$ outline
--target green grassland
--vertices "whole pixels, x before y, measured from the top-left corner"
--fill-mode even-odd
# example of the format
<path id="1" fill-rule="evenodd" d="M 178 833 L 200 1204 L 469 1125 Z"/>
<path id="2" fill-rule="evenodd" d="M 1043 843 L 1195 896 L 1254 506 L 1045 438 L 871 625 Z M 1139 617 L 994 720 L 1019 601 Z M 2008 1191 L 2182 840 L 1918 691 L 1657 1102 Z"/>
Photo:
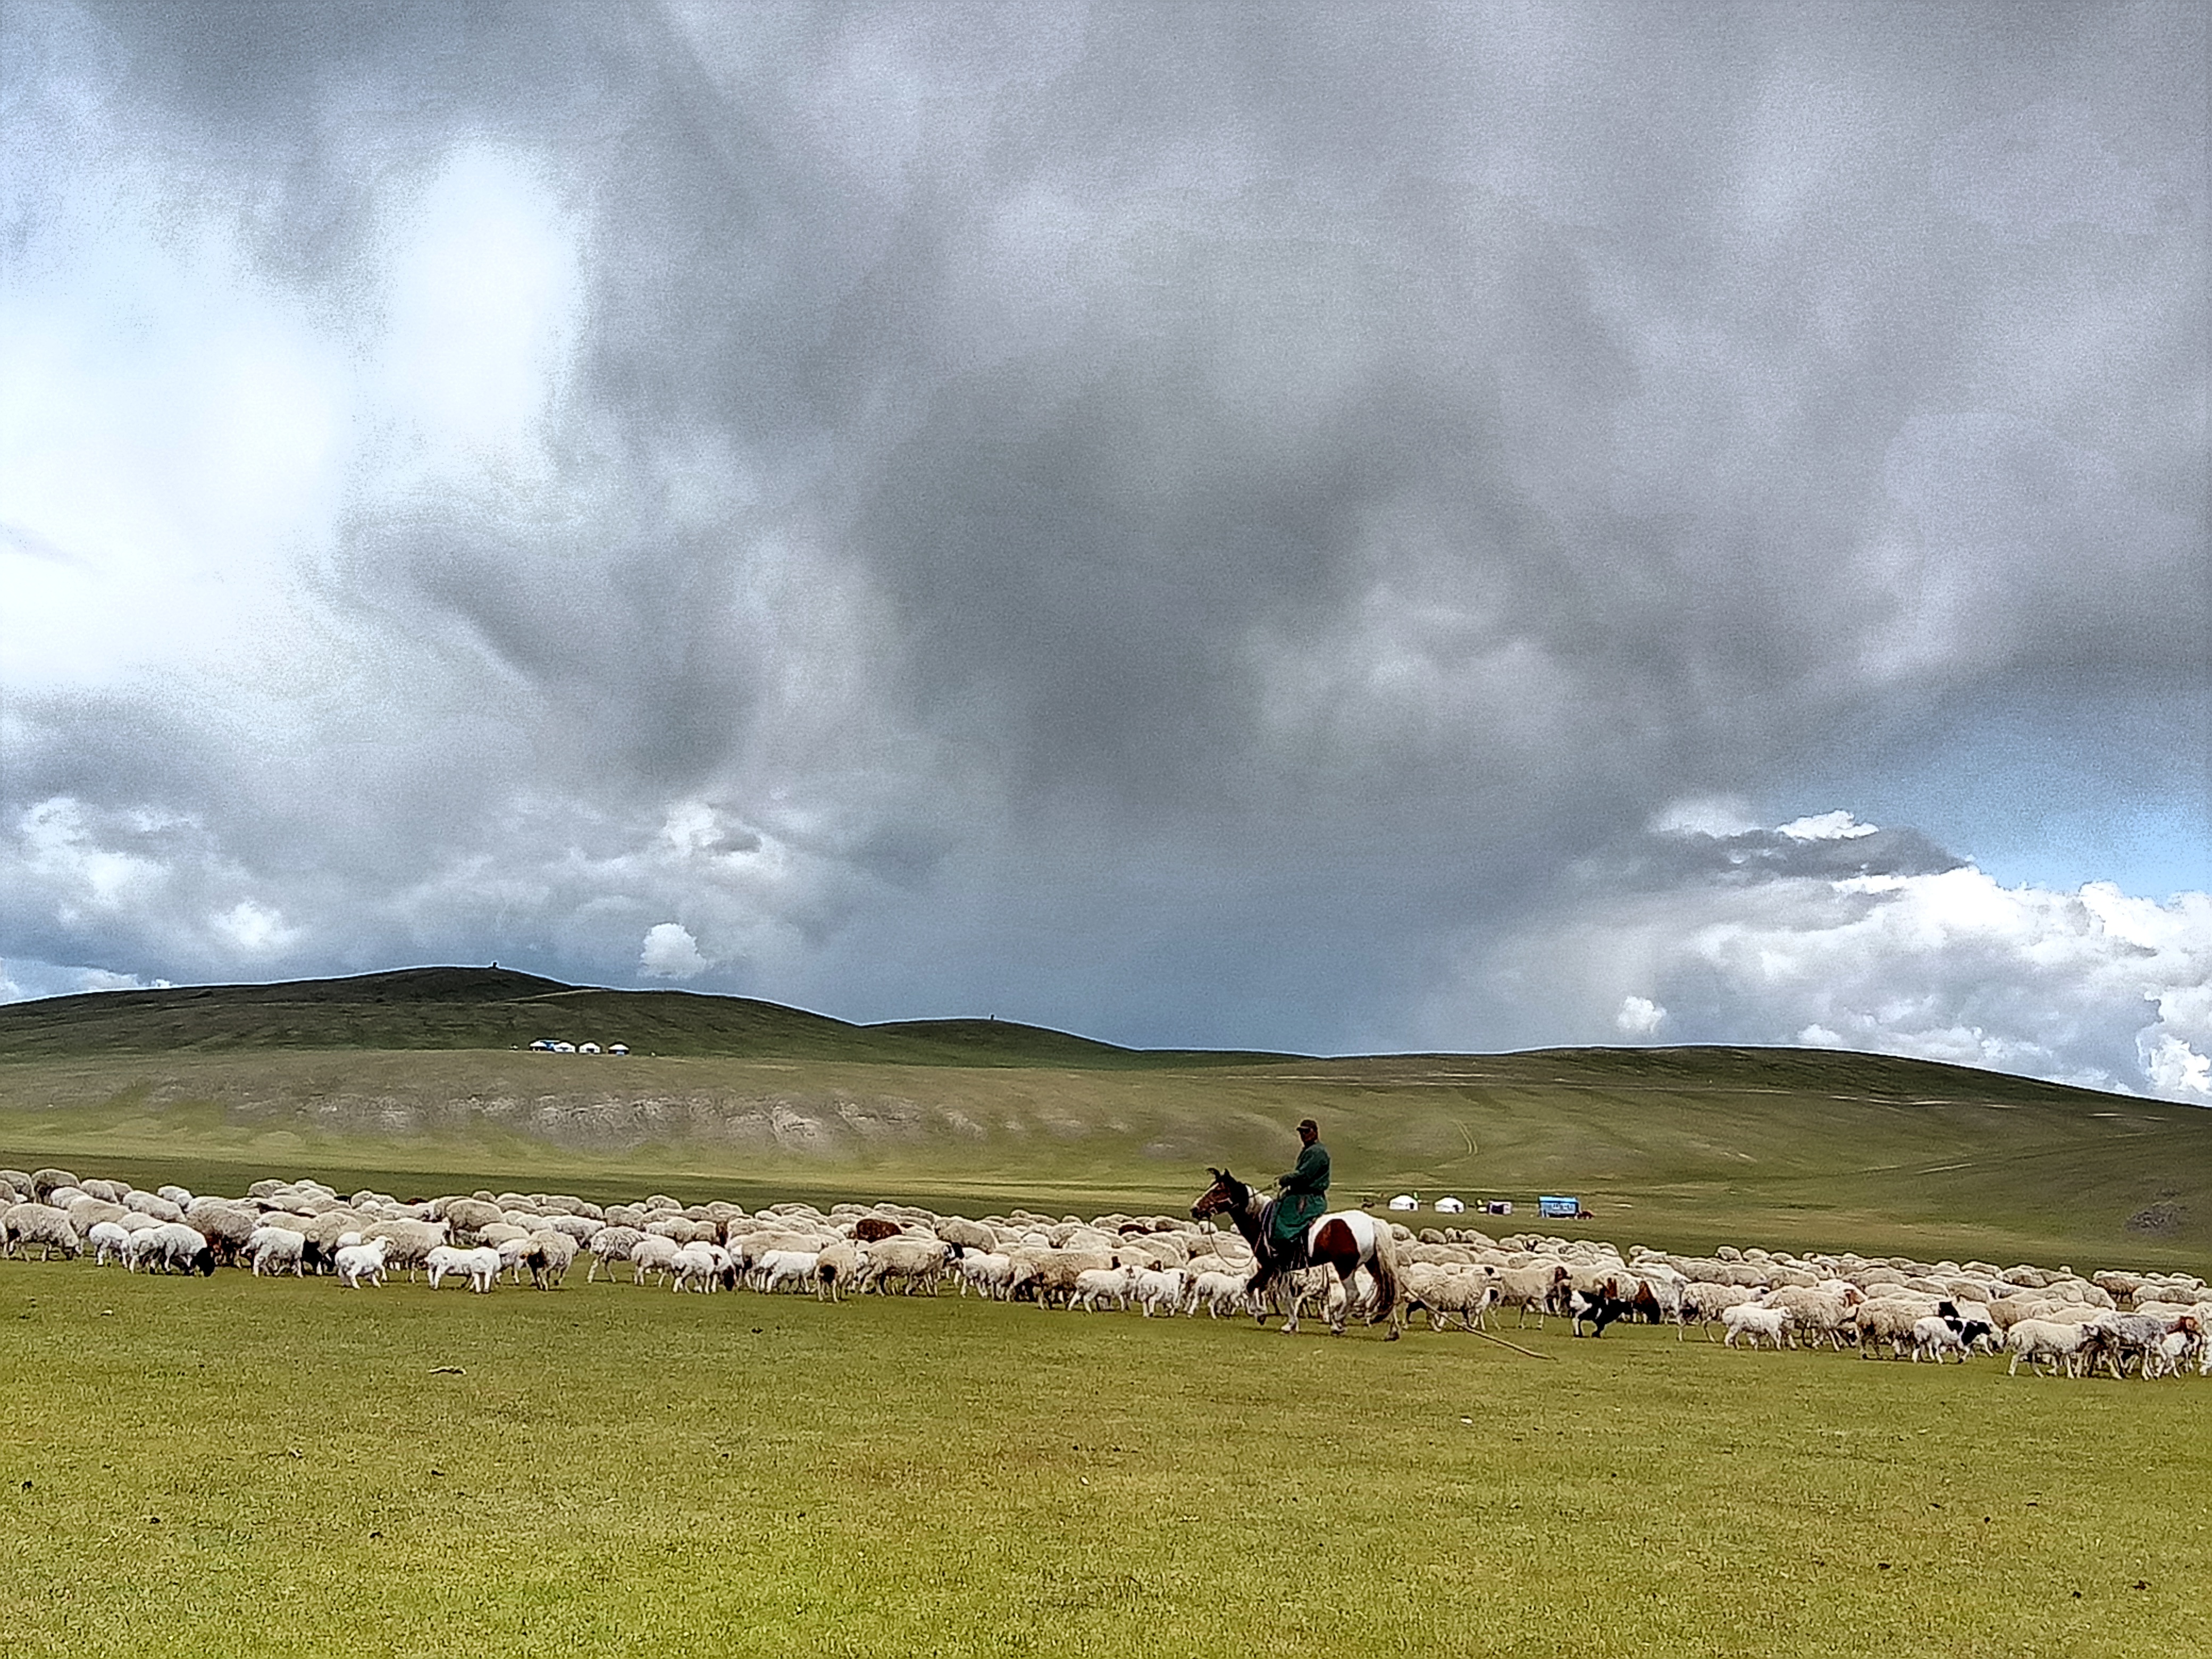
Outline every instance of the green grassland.
<path id="1" fill-rule="evenodd" d="M 1577 1342 L 1560 1328 L 1504 1331 L 1528 1355 L 1461 1333 L 1286 1337 L 1249 1323 L 1065 1314 L 951 1297 L 846 1302 L 585 1285 L 480 1296 L 400 1283 L 353 1294 L 325 1281 L 158 1279 L 78 1264 L 0 1262 L 0 1642 L 11 1655 L 579 1652 L 608 1656 L 1361 1654 L 2142 1656 L 2197 1650 L 2212 1578 L 2206 1385 L 2007 1378 L 1994 1362 L 1936 1369 L 1816 1352 L 1745 1353 L 1640 1327 Z"/>
<path id="2" fill-rule="evenodd" d="M 443 969 L 290 986 L 210 988 L 58 1000 L 0 1009 L 0 1161 L 53 1162 L 227 1191 L 273 1172 L 416 1194 L 477 1187 L 561 1188 L 601 1199 L 665 1189 L 686 1200 L 898 1197 L 975 1213 L 1025 1205 L 1060 1213 L 1181 1209 L 1217 1164 L 1262 1177 L 1288 1166 L 1300 1115 L 1321 1119 L 1345 1201 L 1412 1191 L 1517 1200 L 1516 1229 L 1538 1192 L 1577 1193 L 1597 1218 L 1584 1226 L 1619 1243 L 1704 1250 L 1723 1242 L 2096 1266 L 2195 1267 L 2212 1257 L 2212 1112 L 1911 1060 L 1799 1050 L 1627 1049 L 1332 1059 L 1133 1051 L 1000 1021 L 948 1021 L 861 1027 L 766 1004 L 673 993 L 577 991 L 502 970 Z M 526 1044 L 542 1035 L 629 1042 L 624 1058 L 529 1054 Z"/>
<path id="3" fill-rule="evenodd" d="M 2138 1656 L 2197 1650 L 2212 1582 L 2206 1383 L 2008 1379 L 1993 1362 L 1936 1369 L 1823 1353 L 1741 1353 L 1644 1327 L 1577 1342 L 1560 1327 L 1500 1333 L 1527 1352 L 1461 1333 L 1285 1337 L 1249 1322 L 1059 1314 L 950 1296 L 843 1303 L 586 1285 L 476 1297 L 400 1283 L 353 1294 L 325 1281 L 154 1278 L 76 1263 L 0 1261 L 0 1652 L 27 1654 L 585 1653 L 615 1656 L 1371 1654 Z M 1322 1120 L 1340 1196 L 1582 1194 L 1596 1237 L 1699 1250 L 1723 1242 L 2203 1271 L 2212 1246 L 2212 1114 L 1905 1060 L 1790 1051 L 1654 1050 L 1346 1059 L 1137 1053 L 991 1020 L 859 1028 L 768 1005 L 666 994 L 584 992 L 477 969 L 317 984 L 138 994 L 0 1008 L 0 1161 L 234 1192 L 270 1173 L 417 1195 L 491 1186 L 614 1198 L 909 1199 L 946 1210 L 1180 1210 L 1219 1162 L 1261 1176 L 1289 1164 L 1298 1116 Z M 521 1053 L 540 1035 L 629 1042 L 623 1060 Z"/>

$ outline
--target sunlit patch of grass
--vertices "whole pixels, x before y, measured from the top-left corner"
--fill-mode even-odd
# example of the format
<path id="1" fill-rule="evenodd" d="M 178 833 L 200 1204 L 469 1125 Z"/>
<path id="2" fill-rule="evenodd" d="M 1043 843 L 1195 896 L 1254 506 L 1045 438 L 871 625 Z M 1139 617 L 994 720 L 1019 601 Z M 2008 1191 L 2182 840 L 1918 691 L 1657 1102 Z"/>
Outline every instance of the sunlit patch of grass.
<path id="1" fill-rule="evenodd" d="M 0 1263 L 0 1625 L 11 1653 L 269 1654 L 510 1650 L 625 1655 L 978 1654 L 1394 1653 L 2130 1655 L 2184 1650 L 2212 1575 L 2204 1385 L 2008 1380 L 1993 1363 L 1937 1370 L 1817 1353 L 1745 1354 L 1640 1328 L 1577 1343 L 1559 1328 L 1508 1333 L 1540 1359 L 1460 1334 L 1286 1338 L 1246 1323 L 1066 1315 L 948 1297 L 847 1303 L 595 1286 L 477 1297 L 402 1285 L 349 1295 L 326 1281 L 154 1279 L 85 1266 Z"/>

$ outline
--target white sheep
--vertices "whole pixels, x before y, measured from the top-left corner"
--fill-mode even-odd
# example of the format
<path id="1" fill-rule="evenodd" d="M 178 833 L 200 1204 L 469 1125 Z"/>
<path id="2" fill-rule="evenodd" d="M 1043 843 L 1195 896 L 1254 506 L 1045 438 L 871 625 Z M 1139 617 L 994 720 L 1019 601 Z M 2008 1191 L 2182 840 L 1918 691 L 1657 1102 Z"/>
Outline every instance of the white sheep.
<path id="1" fill-rule="evenodd" d="M 817 1254 L 815 1290 L 817 1299 L 841 1300 L 841 1289 L 854 1283 L 861 1267 L 860 1249 L 850 1240 L 840 1239 L 823 1246 Z"/>
<path id="2" fill-rule="evenodd" d="M 1152 1317 L 1156 1311 L 1172 1316 L 1180 1311 L 1185 1296 L 1186 1275 L 1182 1268 L 1137 1269 L 1132 1291 L 1145 1317 Z"/>
<path id="3" fill-rule="evenodd" d="M 271 1224 L 257 1227 L 250 1237 L 247 1247 L 252 1276 L 276 1275 L 289 1268 L 295 1277 L 302 1274 L 307 1240 L 304 1234 L 294 1230 Z"/>
<path id="4" fill-rule="evenodd" d="M 1210 1317 L 1218 1318 L 1225 1315 L 1257 1314 L 1259 1310 L 1248 1290 L 1249 1274 L 1212 1269 L 1197 1274 L 1191 1281 L 1190 1294 L 1194 1312 L 1196 1305 L 1205 1305 Z"/>
<path id="5" fill-rule="evenodd" d="M 926 1287 L 930 1295 L 936 1294 L 939 1281 L 951 1257 L 951 1247 L 939 1239 L 903 1236 L 872 1242 L 863 1251 L 860 1290 L 887 1293 L 886 1285 L 896 1285 L 908 1295 L 919 1287 Z"/>
<path id="6" fill-rule="evenodd" d="M 0 1233 L 4 1233 L 6 1255 L 25 1254 L 34 1244 L 40 1248 L 43 1261 L 58 1251 L 65 1259 L 75 1259 L 82 1251 L 79 1237 L 64 1211 L 41 1202 L 16 1203 L 0 1213 Z"/>
<path id="7" fill-rule="evenodd" d="M 709 1294 L 718 1288 L 718 1283 L 732 1271 L 734 1258 L 720 1246 L 704 1241 L 695 1241 L 678 1247 L 669 1267 L 672 1291 L 695 1290 Z M 641 1241 L 641 1248 L 651 1240 Z"/>
<path id="8" fill-rule="evenodd" d="M 1085 1311 L 1096 1311 L 1101 1299 L 1111 1299 L 1116 1310 L 1127 1310 L 1137 1269 L 1120 1267 L 1085 1270 L 1077 1275 L 1069 1304 L 1071 1310 L 1079 1306 Z"/>
<path id="9" fill-rule="evenodd" d="M 779 1249 L 768 1252 L 753 1271 L 751 1278 L 752 1287 L 760 1292 L 772 1294 L 785 1287 L 795 1291 L 815 1282 L 820 1260 L 820 1251 Z"/>
<path id="10" fill-rule="evenodd" d="M 2014 1375 L 2022 1358 L 2027 1360 L 2033 1373 L 2048 1361 L 2054 1374 L 2063 1367 L 2069 1376 L 2079 1376 L 2079 1359 L 2090 1335 L 2087 1324 L 2029 1318 L 2016 1322 L 2006 1334 L 2006 1346 L 2012 1355 L 2007 1375 Z"/>
<path id="11" fill-rule="evenodd" d="M 1763 1337 L 1778 1350 L 1784 1346 L 1789 1321 L 1788 1312 L 1783 1308 L 1746 1303 L 1723 1310 L 1721 1321 L 1727 1329 L 1723 1346 L 1734 1346 L 1739 1335 L 1747 1335 L 1750 1346 L 1756 1348 Z"/>
<path id="12" fill-rule="evenodd" d="M 651 1274 L 665 1279 L 673 1273 L 680 1246 L 667 1237 L 652 1234 L 643 1234 L 634 1243 L 629 1257 L 633 1268 L 633 1284 L 644 1284 Z"/>
<path id="13" fill-rule="evenodd" d="M 336 1253 L 336 1270 L 342 1285 L 349 1289 L 362 1289 L 365 1284 L 381 1285 L 392 1243 L 388 1237 L 379 1237 L 362 1244 L 346 1247 Z"/>
<path id="14" fill-rule="evenodd" d="M 94 1223 L 86 1236 L 86 1243 L 94 1250 L 96 1265 L 105 1266 L 115 1261 L 125 1261 L 131 1233 L 115 1221 L 104 1219 Z"/>
<path id="15" fill-rule="evenodd" d="M 1005 1299 L 1011 1288 L 1015 1264 L 1010 1254 L 968 1248 L 957 1261 L 959 1292 L 964 1296 L 971 1286 L 989 1299 Z"/>
<path id="16" fill-rule="evenodd" d="M 587 1273 L 587 1284 L 594 1282 L 599 1267 L 605 1265 L 612 1280 L 615 1265 L 631 1261 L 631 1253 L 638 1240 L 646 1236 L 638 1229 L 623 1225 L 608 1224 L 594 1234 L 586 1247 L 593 1258 Z"/>

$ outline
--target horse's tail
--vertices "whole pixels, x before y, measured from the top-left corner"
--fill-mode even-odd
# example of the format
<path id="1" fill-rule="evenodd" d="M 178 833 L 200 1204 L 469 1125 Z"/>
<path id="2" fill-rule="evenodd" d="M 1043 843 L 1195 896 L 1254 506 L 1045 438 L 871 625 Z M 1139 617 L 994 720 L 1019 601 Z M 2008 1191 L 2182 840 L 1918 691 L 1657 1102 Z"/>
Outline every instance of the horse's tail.
<path id="1" fill-rule="evenodd" d="M 1370 1324 L 1387 1316 L 1389 1322 L 1391 1339 L 1395 1339 L 1402 1330 L 1401 1285 L 1396 1255 L 1396 1243 L 1387 1221 L 1376 1222 L 1372 1270 L 1376 1287 L 1376 1304 L 1367 1322 Z"/>

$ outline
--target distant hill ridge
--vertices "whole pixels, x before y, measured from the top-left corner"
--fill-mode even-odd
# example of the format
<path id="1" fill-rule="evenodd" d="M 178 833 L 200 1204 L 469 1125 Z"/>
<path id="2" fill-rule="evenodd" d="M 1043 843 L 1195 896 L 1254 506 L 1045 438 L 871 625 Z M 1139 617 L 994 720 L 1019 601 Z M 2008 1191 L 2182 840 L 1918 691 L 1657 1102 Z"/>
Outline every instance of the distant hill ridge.
<path id="1" fill-rule="evenodd" d="M 678 990 L 627 990 L 580 987 L 507 969 L 437 965 L 331 979 L 90 993 L 0 1006 L 0 1056 L 46 1056 L 125 1050 L 513 1048 L 542 1039 L 625 1043 L 635 1050 L 664 1054 L 833 1059 L 890 1063 L 1114 1067 L 1252 1062 L 1281 1056 L 1231 1053 L 1136 1050 L 1016 1022 L 969 1018 L 908 1020 L 866 1026 L 764 1000 Z"/>
<path id="2" fill-rule="evenodd" d="M 1379 1073 L 1459 1065 L 1463 1080 L 1606 1086 L 1714 1086 L 1756 1091 L 1844 1090 L 1904 1104 L 1946 1103 L 1964 1094 L 1994 1102 L 2112 1102 L 2101 1092 L 1938 1062 L 1837 1050 L 1722 1047 L 1590 1048 L 1462 1056 L 1394 1054 L 1329 1059 L 1261 1051 L 1134 1049 L 1019 1022 L 968 1018 L 857 1024 L 764 1000 L 718 994 L 580 987 L 512 969 L 448 964 L 319 980 L 91 993 L 0 1006 L 0 1059 L 193 1051 L 514 1049 L 542 1039 L 624 1043 L 639 1054 L 910 1065 L 1128 1070 L 1299 1066 Z"/>

